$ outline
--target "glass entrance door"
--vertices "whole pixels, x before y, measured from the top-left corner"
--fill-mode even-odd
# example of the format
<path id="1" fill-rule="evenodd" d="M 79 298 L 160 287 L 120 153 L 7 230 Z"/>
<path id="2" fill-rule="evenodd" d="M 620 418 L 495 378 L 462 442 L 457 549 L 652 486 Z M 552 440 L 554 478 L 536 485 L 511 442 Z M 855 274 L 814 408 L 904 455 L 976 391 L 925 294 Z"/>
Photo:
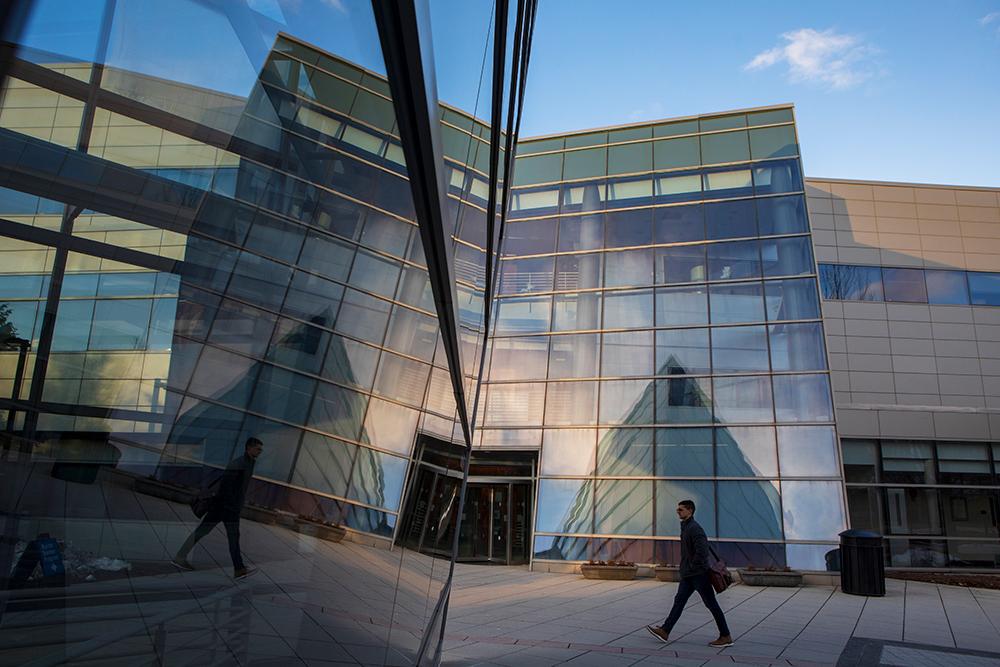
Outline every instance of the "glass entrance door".
<path id="1" fill-rule="evenodd" d="M 528 528 L 530 520 L 530 505 L 531 485 L 526 483 L 470 483 L 468 487 L 461 532 L 459 559 L 465 561 L 505 564 L 519 564 L 528 562 Z"/>

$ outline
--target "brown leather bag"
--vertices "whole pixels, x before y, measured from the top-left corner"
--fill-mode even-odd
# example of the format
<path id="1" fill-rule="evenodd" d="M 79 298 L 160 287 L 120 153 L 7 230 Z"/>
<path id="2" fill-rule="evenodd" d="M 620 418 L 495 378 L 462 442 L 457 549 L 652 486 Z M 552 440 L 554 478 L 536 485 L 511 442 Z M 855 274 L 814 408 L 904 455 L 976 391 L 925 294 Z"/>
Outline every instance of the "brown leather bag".
<path id="1" fill-rule="evenodd" d="M 712 586 L 716 593 L 721 593 L 733 584 L 733 579 L 724 562 L 718 556 L 709 544 L 709 549 L 716 562 L 710 566 L 709 573 L 709 578 Z"/>

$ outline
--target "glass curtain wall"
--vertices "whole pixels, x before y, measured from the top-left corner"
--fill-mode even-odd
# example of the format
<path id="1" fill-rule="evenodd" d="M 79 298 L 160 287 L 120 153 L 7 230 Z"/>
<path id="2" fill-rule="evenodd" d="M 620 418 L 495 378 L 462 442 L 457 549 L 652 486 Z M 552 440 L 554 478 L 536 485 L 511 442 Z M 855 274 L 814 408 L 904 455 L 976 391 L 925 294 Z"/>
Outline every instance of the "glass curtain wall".
<path id="1" fill-rule="evenodd" d="M 391 552 L 418 432 L 465 445 L 435 302 L 376 23 L 370 3 L 206 2 L 186 0 L 163 6 L 90 0 L 68 13 L 66 3 L 36 2 L 6 74 L 0 106 L 0 355 L 5 483 L 5 534 L 12 536 L 2 564 L 6 568 L 42 533 L 55 538 L 64 558 L 114 558 L 123 564 L 110 578 L 124 578 L 137 561 L 167 563 L 195 522 L 183 502 L 212 482 L 253 436 L 265 443 L 246 496 L 254 518 L 322 531 L 383 549 L 365 557 L 329 552 L 339 574 L 320 586 L 340 590 L 340 616 L 368 615 L 391 630 L 373 632 L 384 650 L 414 650 L 441 592 L 443 564 L 404 549 Z M 483 342 L 490 129 L 488 78 L 483 99 L 465 111 L 443 103 L 437 119 L 444 160 L 435 166 L 447 186 L 446 234 L 465 365 L 459 371 L 471 402 Z M 244 553 L 259 564 L 296 555 L 294 543 L 266 544 L 244 527 Z M 492 53 L 487 11 L 474 26 L 478 60 Z M 306 582 L 331 577 L 321 562 L 306 560 Z M 87 568 L 66 574 L 69 587 L 86 581 Z M 440 518 L 453 534 L 458 515 L 452 509 Z"/>
<path id="2" fill-rule="evenodd" d="M 813 255 L 792 109 L 783 107 L 523 141 L 519 144 L 510 224 L 504 246 L 484 441 L 541 449 L 534 561 L 601 559 L 677 563 L 679 528 L 673 508 L 682 498 L 695 500 L 698 519 L 727 563 L 823 570 L 845 523 L 844 498 Z"/>

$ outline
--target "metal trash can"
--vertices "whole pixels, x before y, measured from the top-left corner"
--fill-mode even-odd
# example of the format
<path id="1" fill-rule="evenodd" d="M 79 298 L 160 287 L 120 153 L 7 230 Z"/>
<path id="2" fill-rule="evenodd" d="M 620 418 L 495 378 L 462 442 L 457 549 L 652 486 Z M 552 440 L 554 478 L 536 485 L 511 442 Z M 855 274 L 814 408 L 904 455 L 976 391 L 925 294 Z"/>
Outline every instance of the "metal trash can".
<path id="1" fill-rule="evenodd" d="M 885 580 L 883 537 L 876 532 L 852 529 L 840 533 L 841 543 L 840 553 L 841 557 L 841 588 L 845 593 L 866 596 L 885 596 Z"/>

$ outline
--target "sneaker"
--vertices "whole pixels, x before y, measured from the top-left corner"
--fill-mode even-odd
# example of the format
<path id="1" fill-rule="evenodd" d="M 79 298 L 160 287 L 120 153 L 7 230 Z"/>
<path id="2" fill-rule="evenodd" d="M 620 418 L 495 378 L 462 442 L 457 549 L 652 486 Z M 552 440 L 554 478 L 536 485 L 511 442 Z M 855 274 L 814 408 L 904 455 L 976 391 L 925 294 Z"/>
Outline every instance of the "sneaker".
<path id="1" fill-rule="evenodd" d="M 256 573 L 258 568 L 247 568 L 245 567 L 234 570 L 234 579 L 239 580 L 244 579 Z"/>
<path id="2" fill-rule="evenodd" d="M 190 564 L 187 560 L 183 558 L 179 558 L 175 557 L 170 562 L 176 567 L 181 570 L 188 571 L 193 571 L 195 570 L 194 566 Z"/>
<path id="3" fill-rule="evenodd" d="M 664 643 L 669 643 L 669 633 L 661 627 L 648 625 L 646 627 L 647 631 L 655 637 L 660 641 Z"/>
<path id="4" fill-rule="evenodd" d="M 724 635 L 713 641 L 708 644 L 708 645 L 713 647 L 720 648 L 731 646 L 735 643 L 730 635 Z"/>

